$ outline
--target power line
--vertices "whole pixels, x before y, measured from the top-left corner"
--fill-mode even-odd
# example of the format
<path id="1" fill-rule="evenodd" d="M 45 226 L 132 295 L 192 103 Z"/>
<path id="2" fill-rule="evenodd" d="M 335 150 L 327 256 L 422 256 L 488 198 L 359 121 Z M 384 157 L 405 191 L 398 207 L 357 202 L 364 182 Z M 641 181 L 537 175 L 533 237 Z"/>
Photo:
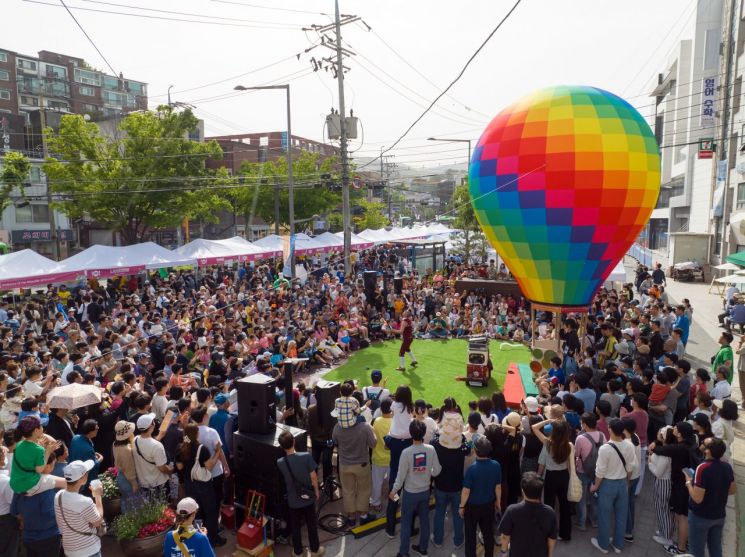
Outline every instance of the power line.
<path id="1" fill-rule="evenodd" d="M 202 24 L 242 28 L 266 29 L 279 30 L 290 30 L 294 31 L 300 28 L 299 26 L 295 27 L 279 27 L 284 24 L 266 25 L 234 23 L 230 22 L 208 21 L 152 15 L 141 14 L 91 8 L 80 6 L 72 6 L 71 9 L 85 11 L 114 15 L 118 15 L 148 19 Z M 61 7 L 56 4 L 39 0 L 23 0 L 24 2 L 50 6 L 57 7 Z"/>
<path id="2" fill-rule="evenodd" d="M 67 5 L 65 4 L 64 0 L 60 0 L 61 4 L 73 20 L 83 33 L 102 59 L 107 65 L 111 71 L 114 76 L 120 75 L 113 69 L 112 66 L 96 44 L 78 20 Z M 48 5 L 54 5 L 53 3 Z"/>
<path id="3" fill-rule="evenodd" d="M 447 92 L 458 82 L 472 62 L 494 35 L 509 18 L 523 0 L 517 0 L 513 6 L 470 57 L 456 76 L 448 85 L 432 102 L 424 111 L 404 132 L 390 147 L 386 149 L 377 157 L 362 167 L 370 164 L 395 147 L 424 117 Z"/>
<path id="4" fill-rule="evenodd" d="M 302 10 L 286 8 L 273 7 L 261 5 L 250 3 L 244 3 L 235 1 L 223 0 L 211 0 L 214 2 L 239 6 L 246 7 L 268 10 L 287 12 L 304 14 L 315 15 L 329 15 L 322 12 Z"/>

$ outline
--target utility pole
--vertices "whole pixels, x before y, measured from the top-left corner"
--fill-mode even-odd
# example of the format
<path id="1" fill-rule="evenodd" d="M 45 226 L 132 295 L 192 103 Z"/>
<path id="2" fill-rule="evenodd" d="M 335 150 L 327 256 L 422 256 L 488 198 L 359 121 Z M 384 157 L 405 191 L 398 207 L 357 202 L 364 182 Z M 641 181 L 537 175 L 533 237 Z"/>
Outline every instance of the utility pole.
<path id="1" fill-rule="evenodd" d="M 731 124 L 731 105 L 730 100 L 732 85 L 732 78 L 734 62 L 734 42 L 733 37 L 738 20 L 735 10 L 736 0 L 728 0 L 727 5 L 725 24 L 726 26 L 724 47 L 725 81 L 724 86 L 720 88 L 722 103 L 721 112 L 722 116 L 719 141 L 717 149 L 718 153 L 716 170 L 715 185 L 719 175 L 719 165 L 725 165 L 724 176 L 721 223 L 715 223 L 715 227 L 721 225 L 720 263 L 724 262 L 729 248 L 728 244 L 729 232 L 727 228 L 730 210 L 728 201 L 729 187 L 729 166 L 727 162 L 728 154 L 728 143 L 731 136 L 730 130 Z"/>
<path id="2" fill-rule="evenodd" d="M 56 225 L 56 220 L 54 211 L 52 207 L 52 198 L 48 176 L 46 176 L 46 195 L 48 207 L 48 217 L 50 229 L 50 236 L 52 247 L 52 254 L 55 261 L 60 260 L 60 243 L 59 236 Z M 44 131 L 46 127 L 45 108 L 44 106 L 45 102 L 44 90 L 45 82 L 42 80 L 39 99 L 40 105 L 39 112 L 40 116 L 41 136 L 43 157 L 45 161 L 49 156 L 45 132 Z"/>
<path id="3" fill-rule="evenodd" d="M 343 217 L 343 252 L 345 276 L 351 274 L 351 219 L 350 210 L 348 164 L 346 120 L 344 89 L 344 79 L 343 54 L 341 40 L 341 28 L 339 4 L 339 0 L 335 0 L 335 23 L 336 53 L 340 122 L 340 151 L 342 167 L 342 195 Z"/>

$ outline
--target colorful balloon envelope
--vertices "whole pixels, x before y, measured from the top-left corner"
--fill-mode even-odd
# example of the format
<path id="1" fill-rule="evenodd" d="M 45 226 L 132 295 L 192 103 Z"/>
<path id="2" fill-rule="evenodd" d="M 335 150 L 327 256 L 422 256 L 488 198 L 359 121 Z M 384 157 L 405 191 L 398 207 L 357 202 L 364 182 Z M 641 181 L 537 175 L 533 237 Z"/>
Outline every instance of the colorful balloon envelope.
<path id="1" fill-rule="evenodd" d="M 626 101 L 604 90 L 585 86 L 559 86 L 539 91 L 520 100 L 497 115 L 483 133 L 472 156 L 469 175 L 470 196 L 481 228 L 516 278 L 525 296 L 534 302 L 552 306 L 587 307 L 596 292 L 646 224 L 656 203 L 660 187 L 660 162 L 659 149 L 653 133 L 643 117 Z"/>

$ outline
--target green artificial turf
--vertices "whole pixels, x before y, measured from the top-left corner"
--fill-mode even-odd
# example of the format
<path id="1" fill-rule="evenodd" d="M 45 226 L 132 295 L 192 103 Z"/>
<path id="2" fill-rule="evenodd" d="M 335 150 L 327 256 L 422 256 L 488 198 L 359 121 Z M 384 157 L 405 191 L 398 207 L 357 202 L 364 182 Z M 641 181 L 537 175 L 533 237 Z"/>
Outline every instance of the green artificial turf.
<path id="1" fill-rule="evenodd" d="M 529 363 L 531 358 L 529 349 L 525 345 L 492 340 L 489 345 L 493 366 L 492 377 L 487 387 L 470 387 L 463 381 L 456 381 L 456 377 L 466 375 L 468 341 L 459 339 L 440 340 L 428 339 L 415 339 L 411 348 L 420 364 L 415 368 L 410 367 L 410 360 L 407 355 L 405 372 L 395 371 L 399 364 L 398 353 L 401 340 L 372 343 L 369 347 L 353 353 L 344 364 L 326 374 L 323 378 L 331 381 L 358 380 L 360 387 L 370 385 L 370 372 L 374 369 L 380 369 L 388 380 L 386 387 L 393 393 L 400 384 L 407 384 L 411 387 L 415 400 L 420 398 L 435 406 L 439 406 L 446 397 L 453 396 L 464 409 L 471 400 L 490 395 L 502 386 L 507 367 L 511 362 Z"/>

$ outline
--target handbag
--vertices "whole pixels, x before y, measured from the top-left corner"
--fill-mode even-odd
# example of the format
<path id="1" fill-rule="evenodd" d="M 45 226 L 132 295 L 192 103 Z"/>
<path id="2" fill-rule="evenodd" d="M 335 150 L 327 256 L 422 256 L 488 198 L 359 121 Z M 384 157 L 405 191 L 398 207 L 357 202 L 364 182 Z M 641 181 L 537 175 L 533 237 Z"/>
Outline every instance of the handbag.
<path id="1" fill-rule="evenodd" d="M 287 457 L 284 458 L 284 463 L 290 475 L 295 488 L 295 491 L 298 497 L 302 500 L 307 501 L 311 500 L 315 498 L 315 491 L 312 486 L 298 482 L 294 474 L 290 465 Z"/>
<path id="2" fill-rule="evenodd" d="M 569 481 L 567 493 L 567 499 L 571 502 L 578 502 L 582 499 L 583 488 L 582 483 L 578 477 L 576 472 L 575 461 L 574 445 L 570 443 L 571 449 L 569 459 Z"/>
<path id="3" fill-rule="evenodd" d="M 64 491 L 59 491 L 55 497 L 55 500 L 60 512 L 60 514 L 64 522 L 68 529 L 75 533 L 79 535 L 90 536 L 94 536 L 102 537 L 106 535 L 107 531 L 107 526 L 105 522 L 103 522 L 91 532 L 82 532 L 73 528 L 69 523 L 64 513 L 64 508 L 61 503 L 61 498 Z"/>
<path id="4" fill-rule="evenodd" d="M 190 472 L 190 476 L 193 481 L 207 482 L 211 481 L 212 477 L 211 471 L 201 464 L 199 459 L 203 445 L 200 444 L 197 450 L 195 461 L 192 467 Z"/>

